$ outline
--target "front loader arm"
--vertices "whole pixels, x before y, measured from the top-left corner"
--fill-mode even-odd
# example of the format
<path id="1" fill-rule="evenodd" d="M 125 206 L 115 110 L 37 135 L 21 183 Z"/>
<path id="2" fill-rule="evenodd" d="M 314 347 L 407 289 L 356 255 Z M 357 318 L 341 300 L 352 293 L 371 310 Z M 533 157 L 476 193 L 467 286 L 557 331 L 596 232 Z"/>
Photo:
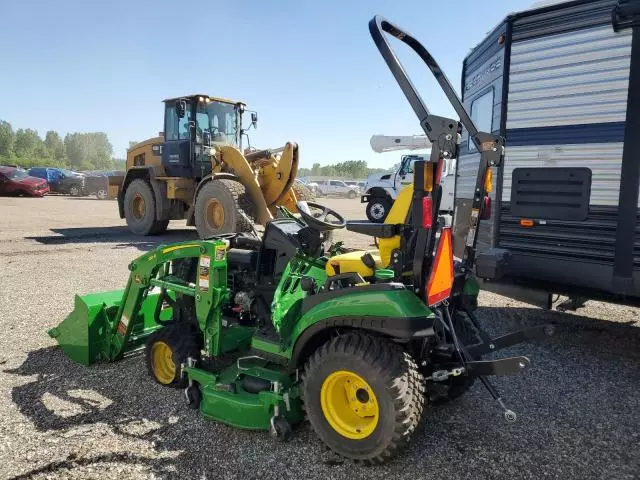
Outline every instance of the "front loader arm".
<path id="1" fill-rule="evenodd" d="M 210 333 L 204 337 L 212 340 L 211 344 L 205 344 L 205 349 L 211 354 L 219 354 L 220 324 L 221 318 L 219 306 L 227 294 L 226 283 L 226 244 L 220 240 L 187 242 L 160 247 L 134 260 L 129 266 L 131 273 L 117 313 L 111 326 L 107 357 L 109 361 L 117 360 L 123 354 L 133 332 L 142 333 L 157 322 L 159 312 L 168 290 L 195 298 L 196 314 L 201 331 Z M 183 258 L 198 258 L 198 272 L 195 284 L 185 282 L 181 279 L 169 275 L 169 262 Z M 146 318 L 142 313 L 142 304 L 149 293 L 150 288 L 160 288 L 160 294 L 156 302 L 152 319 Z"/>

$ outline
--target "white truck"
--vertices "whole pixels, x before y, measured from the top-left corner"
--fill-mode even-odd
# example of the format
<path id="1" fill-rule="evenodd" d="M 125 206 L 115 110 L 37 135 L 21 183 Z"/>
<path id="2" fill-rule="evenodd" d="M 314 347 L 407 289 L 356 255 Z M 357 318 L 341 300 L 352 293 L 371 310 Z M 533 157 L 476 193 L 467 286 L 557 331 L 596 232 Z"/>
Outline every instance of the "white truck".
<path id="1" fill-rule="evenodd" d="M 327 180 L 318 181 L 317 183 L 319 195 L 324 196 L 329 196 L 344 197 L 354 199 L 359 195 L 360 191 L 356 185 L 350 185 L 343 181 L 339 180 Z"/>
<path id="2" fill-rule="evenodd" d="M 370 175 L 367 180 L 361 200 L 362 203 L 367 203 L 366 212 L 367 217 L 370 221 L 380 223 L 384 221 L 400 190 L 406 185 L 413 184 L 413 164 L 419 160 L 428 160 L 430 153 L 431 144 L 426 136 L 422 135 L 406 136 L 396 136 L 374 135 L 370 139 L 371 148 L 378 153 L 382 153 L 400 150 L 425 150 L 423 154 L 402 155 L 400 166 L 396 171 Z M 454 196 L 456 160 L 452 159 L 444 163 L 441 180 L 442 192 L 441 215 L 452 215 L 454 206 Z"/>

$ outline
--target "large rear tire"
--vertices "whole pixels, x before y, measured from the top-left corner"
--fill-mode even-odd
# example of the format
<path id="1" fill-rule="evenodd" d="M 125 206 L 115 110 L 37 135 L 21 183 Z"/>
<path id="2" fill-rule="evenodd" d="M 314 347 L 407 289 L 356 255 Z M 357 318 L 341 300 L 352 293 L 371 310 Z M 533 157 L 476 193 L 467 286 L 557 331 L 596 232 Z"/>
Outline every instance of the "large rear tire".
<path id="1" fill-rule="evenodd" d="M 124 200 L 124 212 L 128 228 L 133 234 L 143 236 L 159 234 L 165 231 L 168 225 L 168 220 L 156 221 L 156 207 L 154 194 L 150 184 L 142 179 L 135 179 L 127 187 Z"/>
<path id="2" fill-rule="evenodd" d="M 305 407 L 309 421 L 320 438 L 335 452 L 344 457 L 370 464 L 384 463 L 394 457 L 409 441 L 421 419 L 425 403 L 424 380 L 412 358 L 397 345 L 389 341 L 363 333 L 352 333 L 333 338 L 314 353 L 306 364 L 303 378 L 302 391 Z"/>
<path id="3" fill-rule="evenodd" d="M 195 224 L 200 238 L 204 239 L 225 233 L 240 232 L 252 232 L 252 222 L 250 208 L 251 203 L 243 185 L 237 181 L 225 179 L 213 179 L 204 185 L 197 195 L 194 214 Z"/>

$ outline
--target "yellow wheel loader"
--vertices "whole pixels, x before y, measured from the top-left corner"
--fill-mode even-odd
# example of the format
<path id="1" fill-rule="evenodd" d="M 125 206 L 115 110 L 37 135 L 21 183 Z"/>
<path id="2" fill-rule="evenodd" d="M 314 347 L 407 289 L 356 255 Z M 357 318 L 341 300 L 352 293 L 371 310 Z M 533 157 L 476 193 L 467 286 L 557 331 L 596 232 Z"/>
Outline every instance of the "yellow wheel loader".
<path id="1" fill-rule="evenodd" d="M 164 130 L 159 136 L 133 145 L 127 152 L 126 176 L 109 178 L 109 197 L 117 198 L 120 217 L 125 219 L 131 232 L 138 235 L 152 235 L 164 232 L 170 220 L 187 220 L 187 225 L 195 225 L 201 239 L 224 233 L 250 231 L 255 222 L 263 225 L 274 216 L 277 206 L 283 206 L 296 213 L 296 201 L 312 199 L 311 192 L 295 180 L 298 168 L 298 145 L 291 142 L 279 149 L 242 152 L 242 138 L 246 131 L 243 127 L 242 120 L 246 105 L 240 102 L 198 94 L 165 100 Z M 257 124 L 257 113 L 251 112 L 251 127 Z"/>

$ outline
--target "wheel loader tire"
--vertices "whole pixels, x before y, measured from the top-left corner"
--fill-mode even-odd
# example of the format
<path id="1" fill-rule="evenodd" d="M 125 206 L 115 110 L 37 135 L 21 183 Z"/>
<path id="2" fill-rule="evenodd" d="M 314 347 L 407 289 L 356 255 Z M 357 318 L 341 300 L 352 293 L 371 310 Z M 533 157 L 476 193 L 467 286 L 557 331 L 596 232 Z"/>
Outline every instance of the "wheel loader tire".
<path id="1" fill-rule="evenodd" d="M 308 419 L 321 440 L 335 452 L 343 457 L 369 464 L 380 464 L 388 461 L 406 446 L 421 420 L 425 404 L 424 380 L 412 358 L 399 346 L 387 340 L 362 333 L 350 333 L 334 338 L 315 351 L 306 364 L 302 382 L 302 395 Z"/>
<path id="2" fill-rule="evenodd" d="M 379 197 L 374 197 L 367 203 L 366 212 L 367 217 L 371 222 L 378 223 L 383 223 L 387 216 L 392 206 L 392 202 L 388 198 L 381 196 L 377 196 Z"/>
<path id="3" fill-rule="evenodd" d="M 234 232 L 248 232 L 252 231 L 251 203 L 243 185 L 237 181 L 225 179 L 213 179 L 202 187 L 197 195 L 194 214 L 196 228 L 201 239 L 210 238 L 217 235 Z"/>
<path id="4" fill-rule="evenodd" d="M 459 376 L 451 377 L 445 382 L 437 382 L 437 385 L 432 386 L 436 388 L 429 388 L 430 404 L 438 405 L 450 402 L 464 395 L 475 383 L 476 377 L 471 377 L 463 374 Z M 455 311 L 452 318 L 458 339 L 464 346 L 472 345 L 478 343 L 478 339 L 474 328 L 470 319 L 463 312 Z M 459 361 L 459 357 L 455 354 L 454 361 Z M 479 358 L 473 359 L 478 360 Z"/>
<path id="5" fill-rule="evenodd" d="M 177 388 L 184 388 L 187 384 L 187 380 L 182 374 L 182 364 L 186 364 L 188 356 L 199 360 L 201 342 L 199 332 L 190 325 L 178 324 L 170 324 L 150 335 L 147 343 L 145 355 L 149 374 L 161 385 Z"/>
<path id="6" fill-rule="evenodd" d="M 158 235 L 164 233 L 167 229 L 169 224 L 169 220 L 163 220 L 161 221 L 155 221 L 151 233 L 153 235 Z"/>
<path id="7" fill-rule="evenodd" d="M 315 196 L 310 188 L 298 182 L 294 182 L 292 187 L 296 197 L 297 201 L 315 201 Z"/>
<path id="8" fill-rule="evenodd" d="M 143 236 L 159 234 L 165 231 L 169 220 L 161 221 L 156 221 L 156 208 L 154 195 L 151 186 L 144 179 L 135 179 L 128 186 L 125 194 L 124 203 L 124 212 L 128 228 L 133 234 Z"/>

